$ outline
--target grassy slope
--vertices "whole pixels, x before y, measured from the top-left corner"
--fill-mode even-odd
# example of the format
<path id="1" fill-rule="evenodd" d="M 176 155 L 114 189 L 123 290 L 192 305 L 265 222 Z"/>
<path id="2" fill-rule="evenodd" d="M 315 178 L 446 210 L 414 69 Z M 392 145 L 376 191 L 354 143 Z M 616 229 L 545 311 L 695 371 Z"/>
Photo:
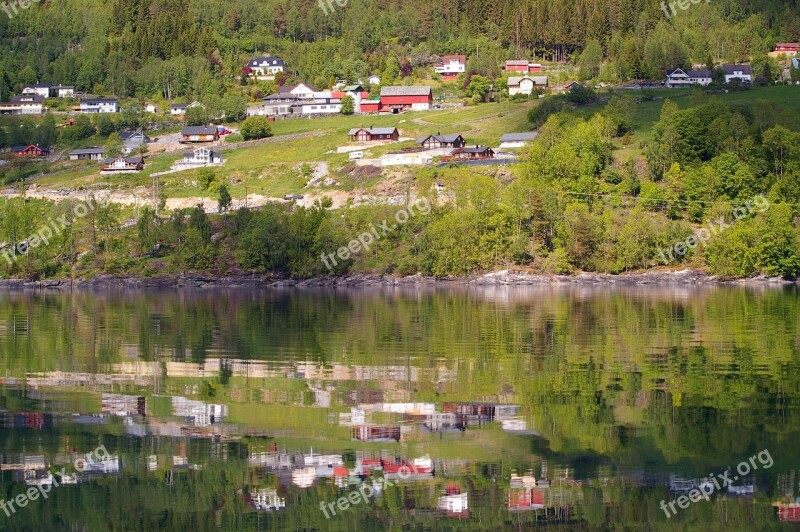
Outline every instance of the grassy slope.
<path id="1" fill-rule="evenodd" d="M 216 171 L 231 184 L 234 198 L 244 196 L 245 191 L 270 196 L 280 196 L 301 191 L 306 180 L 299 169 L 303 162 L 327 162 L 333 172 L 348 162 L 348 154 L 336 154 L 336 148 L 350 143 L 347 133 L 352 127 L 397 126 L 403 137 L 415 138 L 424 134 L 461 132 L 470 144 L 486 144 L 496 146 L 502 133 L 528 130 L 527 111 L 535 102 L 510 103 L 504 102 L 451 110 L 410 113 L 401 115 L 365 116 L 337 116 L 315 119 L 295 119 L 273 122 L 273 132 L 275 136 L 312 133 L 316 136 L 297 140 L 265 143 L 234 150 L 226 150 L 223 144 L 219 148 L 224 151 L 228 162 Z M 137 175 L 100 177 L 96 163 L 64 163 L 68 171 L 36 179 L 39 186 L 51 188 L 75 188 L 107 183 L 116 189 L 131 190 L 137 186 L 150 186 L 152 173 L 167 170 L 180 156 L 176 154 L 150 156 L 146 170 Z M 169 197 L 214 196 L 196 186 L 197 170 L 165 175 L 161 179 L 162 187 Z M 412 140 L 398 144 L 369 148 L 365 156 L 376 157 L 391 150 L 415 145 Z M 352 184 L 344 179 L 341 188 L 351 188 Z"/>

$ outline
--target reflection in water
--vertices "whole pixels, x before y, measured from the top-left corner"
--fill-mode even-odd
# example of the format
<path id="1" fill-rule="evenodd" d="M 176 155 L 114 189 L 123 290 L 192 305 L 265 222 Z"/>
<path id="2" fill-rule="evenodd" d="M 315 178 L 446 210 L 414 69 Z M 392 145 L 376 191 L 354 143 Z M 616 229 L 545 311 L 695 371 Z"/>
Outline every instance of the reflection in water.
<path id="1" fill-rule="evenodd" d="M 800 428 L 800 298 L 795 290 L 718 287 L 547 287 L 287 291 L 112 291 L 60 293 L 7 292 L 0 295 L 0 350 L 4 371 L 0 393 L 0 468 L 6 501 L 27 489 L 57 481 L 64 486 L 6 516 L 0 509 L 0 528 L 43 530 L 68 528 L 140 530 L 375 529 L 418 528 L 525 529 L 530 526 L 761 529 L 800 519 L 800 448 L 795 444 Z M 763 449 L 768 449 L 775 466 L 759 468 L 668 518 L 658 504 L 707 487 L 715 472 L 724 472 Z M 75 460 L 102 444 L 111 455 L 76 471 Z"/>

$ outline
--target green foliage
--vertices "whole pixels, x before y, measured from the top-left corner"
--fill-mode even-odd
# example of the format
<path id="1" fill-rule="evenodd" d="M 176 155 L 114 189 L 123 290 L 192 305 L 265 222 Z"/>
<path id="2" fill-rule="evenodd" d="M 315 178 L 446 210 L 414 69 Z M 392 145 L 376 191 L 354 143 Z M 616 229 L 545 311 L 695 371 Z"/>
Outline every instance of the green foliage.
<path id="1" fill-rule="evenodd" d="M 105 155 L 112 158 L 120 156 L 122 154 L 123 146 L 123 141 L 118 133 L 114 132 L 109 136 L 107 141 L 105 145 Z"/>
<path id="2" fill-rule="evenodd" d="M 208 113 L 204 106 L 197 105 L 187 108 L 184 117 L 185 124 L 189 126 L 193 126 L 208 125 L 210 118 Z"/>
<path id="3" fill-rule="evenodd" d="M 218 191 L 218 208 L 219 212 L 227 212 L 232 202 L 232 198 L 228 189 L 227 185 L 223 183 L 219 186 Z"/>
<path id="4" fill-rule="evenodd" d="M 198 170 L 198 175 L 197 179 L 198 185 L 204 190 L 209 190 L 215 182 L 216 178 L 216 173 L 213 169 L 209 168 L 202 168 Z"/>
<path id="5" fill-rule="evenodd" d="M 602 50 L 599 42 L 595 39 L 591 39 L 587 43 L 580 55 L 577 62 L 579 71 L 578 75 L 581 80 L 587 80 L 595 78 L 599 75 L 601 63 L 603 58 Z"/>
<path id="6" fill-rule="evenodd" d="M 355 107 L 354 106 L 354 101 L 352 97 L 348 94 L 343 97 L 341 103 L 341 114 L 346 115 L 350 115 L 354 114 Z"/>
<path id="7" fill-rule="evenodd" d="M 491 87 L 491 83 L 490 80 L 483 76 L 479 75 L 472 75 L 466 88 L 465 93 L 468 98 L 472 98 L 478 101 L 483 101 L 484 96 L 488 93 Z"/>
<path id="8" fill-rule="evenodd" d="M 245 140 L 250 140 L 270 137 L 272 135 L 270 123 L 266 117 L 260 116 L 251 116 L 244 120 L 241 127 L 241 134 Z"/>

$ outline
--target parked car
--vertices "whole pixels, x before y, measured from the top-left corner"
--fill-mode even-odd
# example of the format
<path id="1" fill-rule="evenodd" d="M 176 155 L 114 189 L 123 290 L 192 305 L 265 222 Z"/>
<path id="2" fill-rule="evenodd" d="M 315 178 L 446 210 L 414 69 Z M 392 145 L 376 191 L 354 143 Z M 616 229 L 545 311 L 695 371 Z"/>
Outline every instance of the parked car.
<path id="1" fill-rule="evenodd" d="M 363 152 L 361 151 L 354 151 L 356 152 L 352 152 L 348 155 L 350 160 L 355 160 L 362 159 L 363 157 Z"/>

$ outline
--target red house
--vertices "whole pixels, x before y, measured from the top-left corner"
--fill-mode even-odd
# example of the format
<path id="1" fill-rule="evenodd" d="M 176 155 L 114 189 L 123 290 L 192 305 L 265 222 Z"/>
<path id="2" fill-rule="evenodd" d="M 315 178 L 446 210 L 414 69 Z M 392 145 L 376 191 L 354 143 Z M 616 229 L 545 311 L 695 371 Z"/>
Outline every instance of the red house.
<path id="1" fill-rule="evenodd" d="M 387 86 L 381 88 L 380 101 L 380 111 L 389 111 L 393 113 L 410 110 L 429 110 L 433 104 L 432 89 L 428 86 Z M 362 113 L 363 111 L 363 102 L 362 104 Z"/>
<path id="2" fill-rule="evenodd" d="M 786 53 L 797 54 L 800 49 L 800 43 L 776 43 L 774 52 L 779 53 Z"/>
<path id="3" fill-rule="evenodd" d="M 46 157 L 50 155 L 50 150 L 37 145 L 29 145 L 27 146 L 14 146 L 10 149 L 14 157 Z"/>
<path id="4" fill-rule="evenodd" d="M 542 72 L 542 65 L 537 63 L 531 63 L 526 60 L 507 60 L 505 64 L 505 71 L 512 72 L 520 72 L 525 73 Z"/>

